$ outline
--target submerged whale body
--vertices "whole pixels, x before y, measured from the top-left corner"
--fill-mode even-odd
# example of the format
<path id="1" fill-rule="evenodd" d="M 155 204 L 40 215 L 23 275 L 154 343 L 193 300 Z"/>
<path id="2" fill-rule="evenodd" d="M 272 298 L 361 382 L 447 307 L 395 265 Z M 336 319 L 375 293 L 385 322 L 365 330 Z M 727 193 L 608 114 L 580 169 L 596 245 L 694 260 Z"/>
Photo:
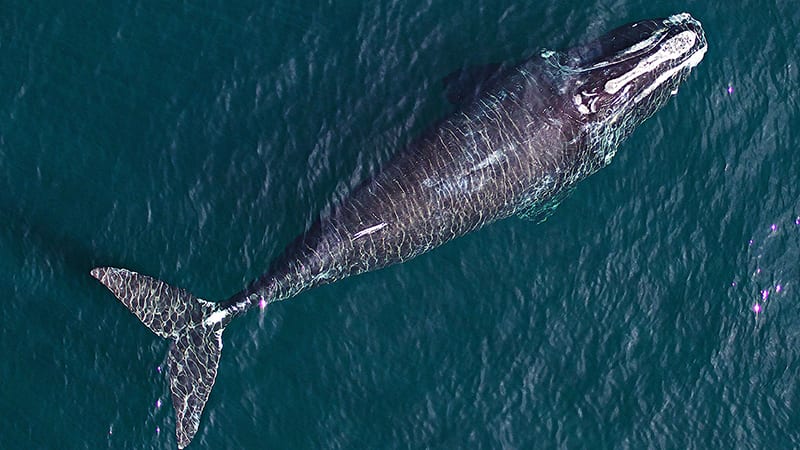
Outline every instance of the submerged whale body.
<path id="1" fill-rule="evenodd" d="M 686 13 L 625 25 L 590 43 L 561 52 L 546 51 L 520 64 L 490 73 L 480 90 L 464 97 L 456 112 L 410 144 L 374 176 L 362 183 L 328 215 L 319 219 L 273 262 L 266 274 L 226 301 L 212 303 L 154 278 L 124 269 L 108 267 L 93 268 L 91 274 L 110 289 L 152 332 L 172 340 L 168 358 L 170 387 L 176 415 L 176 435 L 179 448 L 188 445 L 198 429 L 200 417 L 215 380 L 222 346 L 222 332 L 234 317 L 253 307 L 289 298 L 313 287 L 408 260 L 491 222 L 514 215 L 537 221 L 544 220 L 578 182 L 610 163 L 620 143 L 642 122 L 660 109 L 706 53 L 707 45 L 700 23 Z"/>

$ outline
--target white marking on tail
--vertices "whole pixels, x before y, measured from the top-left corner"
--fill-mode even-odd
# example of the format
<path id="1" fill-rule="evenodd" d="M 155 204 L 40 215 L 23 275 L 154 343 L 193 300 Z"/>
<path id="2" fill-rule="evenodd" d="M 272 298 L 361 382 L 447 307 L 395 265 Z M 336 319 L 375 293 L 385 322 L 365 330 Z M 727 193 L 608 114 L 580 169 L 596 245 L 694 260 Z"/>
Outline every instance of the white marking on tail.
<path id="1" fill-rule="evenodd" d="M 205 326 L 211 326 L 220 322 L 226 318 L 230 313 L 226 310 L 218 310 L 209 315 L 203 322 Z"/>

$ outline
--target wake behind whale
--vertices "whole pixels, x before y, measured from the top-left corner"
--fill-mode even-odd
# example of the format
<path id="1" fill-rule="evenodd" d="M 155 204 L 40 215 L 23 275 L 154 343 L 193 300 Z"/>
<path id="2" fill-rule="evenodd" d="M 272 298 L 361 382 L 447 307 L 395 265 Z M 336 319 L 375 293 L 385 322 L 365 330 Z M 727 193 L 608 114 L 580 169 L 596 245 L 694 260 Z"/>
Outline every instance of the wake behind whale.
<path id="1" fill-rule="evenodd" d="M 287 299 L 316 286 L 411 259 L 446 242 L 492 222 L 513 215 L 542 222 L 578 182 L 610 163 L 620 143 L 641 123 L 662 107 L 703 57 L 708 47 L 700 23 L 686 13 L 624 25 L 590 43 L 561 52 L 546 51 L 513 67 L 486 72 L 481 90 L 465 97 L 456 112 L 416 139 L 377 173 L 357 187 L 338 207 L 317 221 L 282 252 L 263 276 L 225 302 L 209 302 L 154 278 L 125 269 L 98 266 L 90 273 L 112 291 L 151 331 L 172 341 L 168 357 L 170 388 L 176 415 L 176 435 L 179 448 L 187 447 L 199 427 L 202 412 L 214 384 L 222 346 L 222 332 L 232 319 L 253 307 Z"/>

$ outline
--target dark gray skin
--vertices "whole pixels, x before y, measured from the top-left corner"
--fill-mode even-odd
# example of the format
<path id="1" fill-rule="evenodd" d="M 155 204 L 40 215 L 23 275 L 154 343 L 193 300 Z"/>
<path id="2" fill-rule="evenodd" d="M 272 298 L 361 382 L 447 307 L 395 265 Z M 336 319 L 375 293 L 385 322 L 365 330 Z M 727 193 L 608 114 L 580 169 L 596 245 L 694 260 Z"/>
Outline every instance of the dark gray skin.
<path id="1" fill-rule="evenodd" d="M 499 85 L 418 139 L 374 177 L 360 186 L 329 215 L 315 222 L 307 233 L 297 239 L 272 266 L 271 270 L 251 287 L 235 296 L 228 305 L 286 299 L 315 286 L 410 259 L 477 228 L 515 213 L 523 202 L 534 197 L 536 188 L 555 192 L 571 177 L 575 177 L 587 158 L 596 159 L 581 143 L 567 138 L 580 135 L 578 118 L 565 114 L 565 101 L 556 92 L 556 82 L 550 73 L 526 71 L 528 66 L 543 65 L 538 57 L 517 68 Z"/>
<path id="2" fill-rule="evenodd" d="M 407 260 L 487 224 L 520 213 L 544 217 L 576 183 L 608 164 L 619 143 L 640 123 L 659 109 L 692 67 L 684 68 L 631 110 L 628 102 L 659 75 L 700 51 L 705 51 L 705 40 L 698 22 L 686 19 L 665 26 L 665 19 L 629 24 L 590 44 L 562 53 L 534 57 L 505 72 L 482 95 L 420 137 L 376 175 L 357 188 L 331 214 L 316 221 L 308 232 L 298 238 L 272 265 L 269 272 L 223 305 L 235 314 L 254 305 L 290 298 L 309 288 Z M 641 42 L 658 30 L 666 30 L 661 42 L 686 30 L 697 32 L 698 42 L 681 57 L 643 77 L 621 97 L 604 93 L 604 81 L 618 77 L 658 50 L 657 46 L 611 66 L 581 72 L 571 67 L 593 66 L 602 58 L 608 58 L 609 47 Z M 595 92 L 599 97 L 595 113 L 581 114 L 573 98 L 583 92 Z M 615 123 L 608 124 L 609 117 L 616 117 Z"/>
<path id="3" fill-rule="evenodd" d="M 415 141 L 381 171 L 355 189 L 332 213 L 318 220 L 274 261 L 268 273 L 224 303 L 208 302 L 160 280 L 125 269 L 98 266 L 90 273 L 107 287 L 153 332 L 172 341 L 168 357 L 170 388 L 176 413 L 176 437 L 179 448 L 187 446 L 198 429 L 202 412 L 215 380 L 222 346 L 222 331 L 234 317 L 253 307 L 288 298 L 313 287 L 408 260 L 489 223 L 515 214 L 541 222 L 578 183 L 610 162 L 623 139 L 664 104 L 706 52 L 706 41 L 700 24 L 686 13 L 663 19 L 643 21 L 623 26 L 588 44 L 561 53 L 547 52 L 495 75 L 478 96 Z"/>

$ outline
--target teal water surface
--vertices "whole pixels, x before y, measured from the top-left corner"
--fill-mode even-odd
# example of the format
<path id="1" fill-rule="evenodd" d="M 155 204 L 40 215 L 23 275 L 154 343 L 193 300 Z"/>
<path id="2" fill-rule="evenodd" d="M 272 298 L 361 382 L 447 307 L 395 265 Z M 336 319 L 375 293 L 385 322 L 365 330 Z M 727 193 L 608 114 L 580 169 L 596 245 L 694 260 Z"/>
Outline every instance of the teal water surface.
<path id="1" fill-rule="evenodd" d="M 586 41 L 624 23 L 687 11 L 704 24 L 710 51 L 669 104 L 634 133 L 607 168 L 585 181 L 541 226 L 513 218 L 488 227 L 405 264 L 323 287 L 237 320 L 228 329 L 218 378 L 192 448 L 795 448 L 800 446 L 800 98 L 800 11 L 793 1 L 698 2 L 599 1 L 589 2 L 354 2 L 223 1 L 78 3 L 11 0 L 0 13 L 0 414 L 0 448 L 174 448 L 174 417 L 163 367 L 168 344 L 151 333 L 87 273 L 96 265 L 116 265 L 157 276 L 209 299 L 225 299 L 263 272 L 283 247 L 318 215 L 413 137 L 450 111 L 439 82 L 449 73 L 467 65 L 516 60 L 548 48 L 561 49 Z"/>

